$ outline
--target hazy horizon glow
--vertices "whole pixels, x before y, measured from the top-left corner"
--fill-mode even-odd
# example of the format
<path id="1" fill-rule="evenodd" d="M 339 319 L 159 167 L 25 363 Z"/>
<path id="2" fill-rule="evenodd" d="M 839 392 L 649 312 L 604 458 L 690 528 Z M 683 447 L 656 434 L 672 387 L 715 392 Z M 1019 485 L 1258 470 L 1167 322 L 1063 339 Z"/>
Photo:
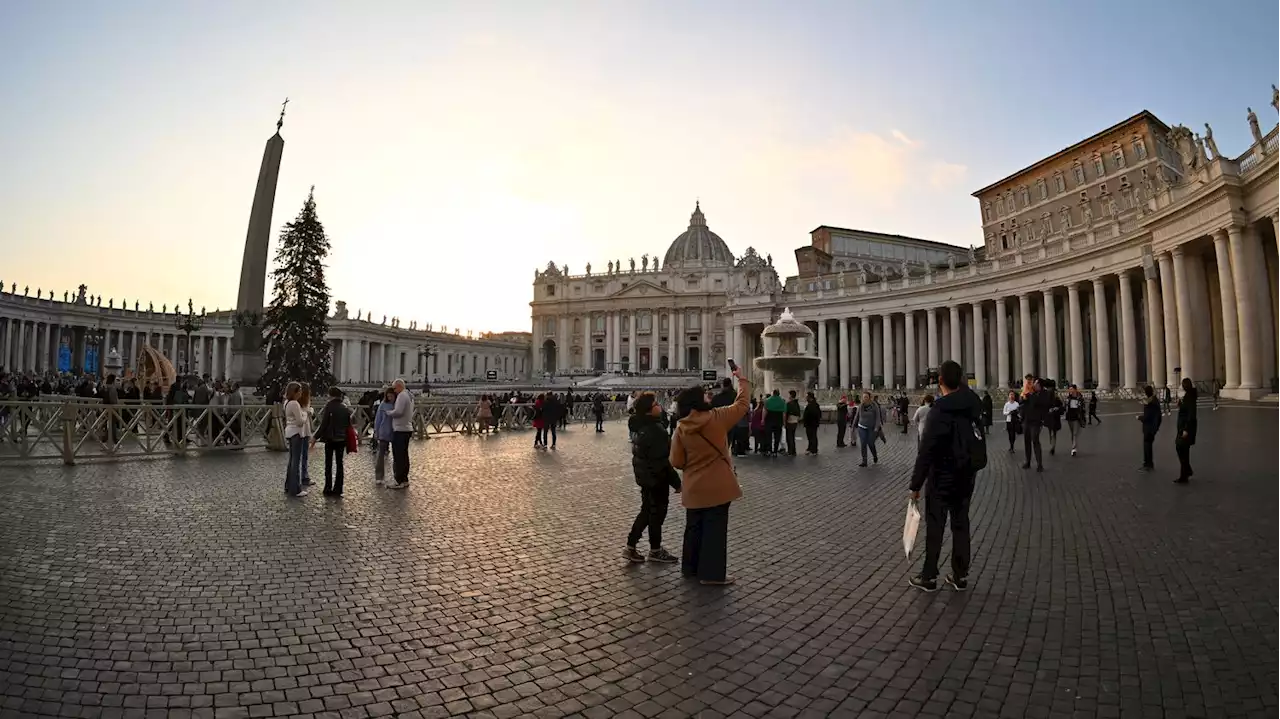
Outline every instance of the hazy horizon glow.
<path id="1" fill-rule="evenodd" d="M 887 232 L 965 246 L 981 244 L 979 209 L 969 193 L 1143 109 L 1198 130 L 1208 121 L 1224 154 L 1235 156 L 1248 147 L 1247 105 L 1271 128 L 1270 84 L 1276 81 L 1278 6 L 1254 0 L 1212 9 L 1188 2 L 1074 3 L 1069 5 L 797 2 L 636 3 L 602 2 L 378 3 L 375 11 L 327 1 L 298 6 L 232 2 L 192 9 L 161 3 L 0 6 L 0 91 L 11 111 L 0 119 L 0 245 L 6 257 L 0 281 L 61 293 L 84 282 L 94 295 L 230 309 L 235 301 L 245 231 L 262 151 L 286 95 L 285 149 L 273 220 L 276 231 L 297 214 L 311 185 L 333 247 L 327 272 L 332 297 L 358 310 L 467 331 L 528 330 L 532 272 L 552 260 L 573 270 L 665 252 L 700 198 L 710 226 L 738 255 L 751 245 L 789 275 L 811 228 L 824 224 Z M 1197 32 L 1197 50 L 1181 50 L 1175 40 L 1208 21 L 1223 32 Z"/>

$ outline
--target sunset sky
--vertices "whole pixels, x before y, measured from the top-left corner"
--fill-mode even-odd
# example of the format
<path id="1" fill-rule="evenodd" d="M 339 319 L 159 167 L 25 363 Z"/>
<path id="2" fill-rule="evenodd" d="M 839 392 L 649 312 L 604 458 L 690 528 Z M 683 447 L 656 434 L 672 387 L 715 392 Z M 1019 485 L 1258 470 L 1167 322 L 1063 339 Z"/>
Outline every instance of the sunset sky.
<path id="1" fill-rule="evenodd" d="M 896 233 L 960 245 L 982 244 L 974 190 L 1143 109 L 1200 131 L 1208 121 L 1224 154 L 1239 155 L 1250 143 L 1245 108 L 1252 105 L 1266 130 L 1275 124 L 1270 85 L 1277 81 L 1277 2 L 1248 0 L 1217 5 L 1176 1 L 1042 3 L 661 1 L 371 2 L 15 2 L 0 3 L 0 159 L 0 281 L 61 293 L 81 283 L 110 298 L 228 308 L 235 302 L 244 237 L 262 151 L 286 95 L 285 148 L 273 220 L 277 228 L 296 215 L 311 185 L 333 246 L 327 269 L 331 293 L 351 308 L 467 330 L 528 330 L 532 273 L 552 260 L 573 270 L 665 252 L 700 198 L 710 226 L 739 254 L 749 246 L 773 255 L 782 275 L 794 273 L 794 252 L 821 223 Z"/>

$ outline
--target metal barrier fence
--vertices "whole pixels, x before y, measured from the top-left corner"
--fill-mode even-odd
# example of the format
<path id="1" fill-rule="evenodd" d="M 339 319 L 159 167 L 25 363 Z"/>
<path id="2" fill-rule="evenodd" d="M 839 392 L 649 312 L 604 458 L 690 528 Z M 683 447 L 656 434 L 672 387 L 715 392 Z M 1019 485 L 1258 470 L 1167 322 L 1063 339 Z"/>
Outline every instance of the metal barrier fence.
<path id="1" fill-rule="evenodd" d="M 82 460 L 122 459 L 260 448 L 283 450 L 283 415 L 279 405 L 158 405 L 145 403 L 105 404 L 77 400 L 62 402 L 0 402 L 0 462 L 61 459 L 68 466 Z M 423 439 L 441 435 L 477 433 L 485 429 L 476 404 L 430 404 L 415 405 L 412 420 L 414 436 Z M 515 431 L 532 428 L 534 409 L 530 404 L 494 405 L 488 430 Z M 353 420 L 362 442 L 371 441 L 374 425 L 367 408 L 351 405 Z M 575 404 L 565 421 L 581 424 L 594 420 L 591 404 Z M 604 403 L 604 420 L 610 421 L 626 417 L 623 403 Z"/>

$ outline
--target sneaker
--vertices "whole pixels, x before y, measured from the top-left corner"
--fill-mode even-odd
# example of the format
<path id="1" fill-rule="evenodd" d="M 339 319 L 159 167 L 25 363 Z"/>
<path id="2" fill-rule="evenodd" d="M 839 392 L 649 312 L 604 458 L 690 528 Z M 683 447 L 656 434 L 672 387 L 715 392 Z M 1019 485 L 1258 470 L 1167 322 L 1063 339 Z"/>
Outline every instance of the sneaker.
<path id="1" fill-rule="evenodd" d="M 722 580 L 700 580 L 700 585 L 711 586 L 726 586 L 734 584 L 736 581 L 736 577 L 731 576 L 727 576 Z"/>
<path id="2" fill-rule="evenodd" d="M 660 548 L 650 550 L 647 557 L 649 561 L 664 563 L 674 563 L 679 561 L 679 559 L 665 550 L 666 549 L 660 547 Z"/>
<path id="3" fill-rule="evenodd" d="M 387 486 L 392 489 L 403 489 L 407 488 L 408 484 L 407 482 L 401 483 L 393 483 L 388 484 Z"/>
<path id="4" fill-rule="evenodd" d="M 307 496 L 309 492 L 308 491 L 304 489 L 294 496 L 299 497 L 303 497 Z"/>
<path id="5" fill-rule="evenodd" d="M 866 467 L 868 466 L 866 462 L 862 462 L 857 465 L 860 467 Z"/>
<path id="6" fill-rule="evenodd" d="M 635 563 L 642 563 L 646 561 L 645 556 L 641 553 L 633 546 L 628 545 L 624 551 L 624 557 L 629 561 Z"/>
<path id="7" fill-rule="evenodd" d="M 1174 480 L 1173 483 L 1178 484 L 1184 484 L 1189 483 L 1189 479 L 1181 477 Z"/>
<path id="8" fill-rule="evenodd" d="M 308 486 L 312 484 L 311 480 L 308 478 L 303 478 L 301 481 L 301 485 L 304 486 Z"/>
<path id="9" fill-rule="evenodd" d="M 931 579 L 927 580 L 920 576 L 916 576 L 909 579 L 909 585 L 922 591 L 929 593 L 936 592 L 938 589 L 936 580 Z"/>
<path id="10" fill-rule="evenodd" d="M 375 480 L 374 486 L 380 488 L 386 486 L 386 483 L 382 480 Z"/>
<path id="11" fill-rule="evenodd" d="M 1075 448 L 1074 447 L 1071 451 L 1071 456 L 1077 456 L 1077 449 Z"/>
<path id="12" fill-rule="evenodd" d="M 944 583 L 955 591 L 965 591 L 967 588 L 967 577 L 961 577 L 957 578 L 950 574 L 949 574 L 944 578 Z"/>

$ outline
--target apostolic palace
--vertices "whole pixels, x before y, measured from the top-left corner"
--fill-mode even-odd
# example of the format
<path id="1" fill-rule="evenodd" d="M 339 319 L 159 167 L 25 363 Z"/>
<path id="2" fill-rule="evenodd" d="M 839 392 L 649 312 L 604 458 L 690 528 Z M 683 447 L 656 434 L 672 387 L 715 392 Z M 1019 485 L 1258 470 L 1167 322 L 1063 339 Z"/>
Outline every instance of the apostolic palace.
<path id="1" fill-rule="evenodd" d="M 546 373 L 720 369 L 729 356 L 745 367 L 766 352 L 760 334 L 786 307 L 816 335 L 805 351 L 822 358 L 815 385 L 917 388 L 944 359 L 959 359 L 976 387 L 1006 386 L 1028 373 L 1102 390 L 1173 384 L 1180 378 L 1223 383 L 1223 396 L 1252 399 L 1277 391 L 1277 288 L 1277 127 L 1264 134 L 1251 108 L 1240 119 L 1249 125 L 1254 142 L 1240 153 L 1221 155 L 1208 124 L 1203 135 L 1143 111 L 974 192 L 984 231 L 969 249 L 902 236 L 825 226 L 810 231 L 811 243 L 795 251 L 799 274 L 781 283 L 771 261 L 748 247 L 739 257 L 713 232 L 700 205 L 661 259 L 619 260 L 575 273 L 553 263 L 535 274 L 532 310 L 535 366 Z"/>

